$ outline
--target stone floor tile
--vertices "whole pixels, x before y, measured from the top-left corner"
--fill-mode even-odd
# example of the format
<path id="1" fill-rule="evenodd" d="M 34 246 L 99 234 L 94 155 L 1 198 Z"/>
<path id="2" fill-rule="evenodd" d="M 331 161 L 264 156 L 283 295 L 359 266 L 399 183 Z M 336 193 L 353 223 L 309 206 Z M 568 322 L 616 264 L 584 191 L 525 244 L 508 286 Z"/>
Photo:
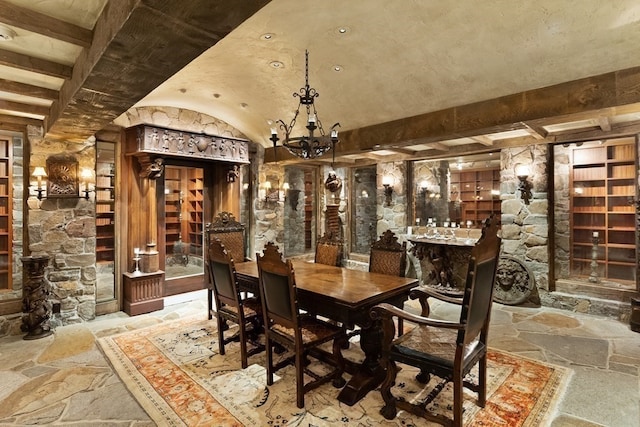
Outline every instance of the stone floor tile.
<path id="1" fill-rule="evenodd" d="M 554 419 L 550 427 L 608 427 L 601 424 L 597 424 L 586 420 L 582 420 L 577 418 L 565 415 L 562 415 Z"/>
<path id="2" fill-rule="evenodd" d="M 609 343 L 606 339 L 563 336 L 525 332 L 521 332 L 520 338 L 540 346 L 549 354 L 553 354 L 574 364 L 588 366 L 599 367 L 603 368 L 607 366 L 609 351 Z"/>
<path id="3" fill-rule="evenodd" d="M 94 347 L 95 338 L 89 329 L 81 325 L 70 325 L 63 328 L 58 328 L 54 335 L 54 340 L 40 356 L 37 360 L 40 364 L 70 357 L 87 351 Z"/>
<path id="4" fill-rule="evenodd" d="M 639 403 L 640 389 L 637 377 L 589 367 L 575 367 L 573 377 L 559 409 L 563 413 L 574 416 L 580 419 L 585 419 L 611 427 L 638 427 L 640 423 L 640 412 Z"/>
<path id="5" fill-rule="evenodd" d="M 69 399 L 68 407 L 61 419 L 62 422 L 73 422 L 93 420 L 140 420 L 145 421 L 151 419 L 134 398 L 130 394 L 122 382 L 118 382 L 102 387 L 98 389 L 76 394 Z M 121 396 L 115 405 L 111 398 L 114 396 Z"/>

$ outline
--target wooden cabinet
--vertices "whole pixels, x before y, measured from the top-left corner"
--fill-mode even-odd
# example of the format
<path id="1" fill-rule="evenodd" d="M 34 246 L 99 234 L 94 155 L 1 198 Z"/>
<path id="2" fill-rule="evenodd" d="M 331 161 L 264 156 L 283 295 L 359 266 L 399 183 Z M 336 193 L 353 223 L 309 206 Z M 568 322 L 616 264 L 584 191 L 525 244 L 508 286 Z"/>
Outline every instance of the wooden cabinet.
<path id="1" fill-rule="evenodd" d="M 473 225 L 477 226 L 492 214 L 500 215 L 501 211 L 501 203 L 499 194 L 500 182 L 500 173 L 499 168 L 486 168 L 488 169 L 476 170 L 452 171 L 450 183 L 450 219 L 463 225 L 472 220 Z"/>
<path id="2" fill-rule="evenodd" d="M 622 138 L 603 142 L 600 146 L 577 147 L 572 150 L 571 181 L 571 271 L 573 275 L 588 276 L 592 274 L 591 264 L 594 238 L 598 239 L 596 272 L 600 278 L 635 285 L 636 259 L 636 218 L 635 209 L 637 169 L 636 160 L 636 146 L 634 138 Z"/>
<path id="3" fill-rule="evenodd" d="M 12 279 L 12 219 L 11 215 L 12 207 L 12 184 L 11 180 L 12 172 L 12 152 L 10 140 L 4 139 L 0 139 L 0 290 L 6 290 L 11 288 Z"/>

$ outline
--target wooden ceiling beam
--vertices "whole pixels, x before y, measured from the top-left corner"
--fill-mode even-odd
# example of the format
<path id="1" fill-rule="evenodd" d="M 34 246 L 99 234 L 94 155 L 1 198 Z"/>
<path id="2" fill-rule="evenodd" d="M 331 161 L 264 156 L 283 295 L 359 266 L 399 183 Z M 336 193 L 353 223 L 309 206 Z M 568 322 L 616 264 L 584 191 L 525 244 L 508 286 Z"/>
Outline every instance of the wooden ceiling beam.
<path id="1" fill-rule="evenodd" d="M 0 110 L 6 110 L 19 112 L 36 115 L 45 116 L 49 115 L 49 107 L 23 103 L 5 100 L 0 99 Z"/>
<path id="2" fill-rule="evenodd" d="M 348 131 L 341 132 L 341 143 L 338 148 L 340 155 L 365 151 L 377 146 L 401 146 L 412 145 L 411 141 L 420 140 L 431 142 L 496 133 L 522 128 L 521 122 L 542 126 L 550 121 L 564 122 L 576 120 L 586 116 L 593 119 L 593 114 L 600 112 L 602 116 L 608 115 L 613 111 L 624 111 L 627 105 L 640 103 L 640 66 L 617 71 L 480 102 L 433 112 Z"/>
<path id="3" fill-rule="evenodd" d="M 488 146 L 492 146 L 494 141 L 492 139 L 485 135 L 477 135 L 479 136 L 474 136 L 470 138 L 483 145 Z"/>
<path id="4" fill-rule="evenodd" d="M 41 120 L 30 118 L 12 115 L 0 114 L 0 128 L 4 129 L 3 125 L 9 124 L 25 126 L 29 125 L 38 126 L 43 126 L 43 121 Z"/>
<path id="5" fill-rule="evenodd" d="M 90 46 L 93 34 L 92 31 L 67 22 L 62 21 L 22 7 L 6 1 L 0 0 L 0 13 L 1 21 L 5 24 L 16 27 L 86 48 Z"/>
<path id="6" fill-rule="evenodd" d="M 28 71 L 46 75 L 63 79 L 67 79 L 71 77 L 72 73 L 72 67 L 57 63 L 51 61 L 9 51 L 8 50 L 0 49 L 0 65 L 17 68 Z"/>
<path id="7" fill-rule="evenodd" d="M 528 123 L 522 122 L 523 127 L 528 131 L 530 135 L 534 137 L 535 139 L 540 141 L 546 139 L 548 132 L 542 126 L 534 125 Z"/>
<path id="8" fill-rule="evenodd" d="M 54 100 L 58 98 L 59 92 L 55 90 L 12 81 L 3 79 L 0 79 L 0 91 L 2 91 L 41 99 Z"/>
<path id="9" fill-rule="evenodd" d="M 599 127 L 600 127 L 602 131 L 608 132 L 612 130 L 612 126 L 609 117 L 607 117 L 601 116 L 596 119 Z"/>
<path id="10" fill-rule="evenodd" d="M 552 136 L 551 139 L 553 143 L 567 143 L 601 139 L 621 137 L 640 133 L 640 121 L 636 121 L 632 122 L 628 122 L 612 125 L 610 131 L 605 131 L 599 128 L 579 129 L 574 131 Z"/>
<path id="11" fill-rule="evenodd" d="M 76 142 L 82 142 L 115 119 L 161 84 L 219 41 L 271 0 L 260 0 L 249 2 L 238 2 L 234 0 L 218 0 L 213 7 L 211 0 L 191 0 L 176 7 L 176 2 L 139 0 L 108 0 L 94 27 L 92 43 L 88 48 L 82 50 L 75 64 L 72 77 L 63 84 L 58 100 L 53 103 L 45 134 L 46 138 Z"/>

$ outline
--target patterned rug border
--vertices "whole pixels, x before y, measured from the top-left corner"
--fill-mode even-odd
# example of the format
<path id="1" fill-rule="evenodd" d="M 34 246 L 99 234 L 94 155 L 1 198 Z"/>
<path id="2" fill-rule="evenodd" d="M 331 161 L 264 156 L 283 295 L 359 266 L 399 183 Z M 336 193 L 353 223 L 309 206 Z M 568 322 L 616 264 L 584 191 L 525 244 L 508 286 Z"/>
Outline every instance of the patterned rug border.
<path id="1" fill-rule="evenodd" d="M 129 391 L 156 424 L 171 426 L 183 426 L 187 425 L 148 381 L 117 344 L 116 340 L 120 337 L 131 334 L 145 334 L 145 331 L 155 330 L 159 333 L 164 333 L 199 323 L 214 322 L 201 315 L 195 315 L 184 318 L 160 322 L 156 324 L 126 331 L 97 339 L 98 345 L 117 374 L 121 379 Z M 521 427 L 531 427 L 548 426 L 556 416 L 558 407 L 574 372 L 569 368 L 498 349 L 490 348 L 493 353 L 505 355 L 544 366 L 553 370 L 550 380 L 546 382 L 545 387 L 540 395 L 545 397 L 534 402 L 531 409 L 531 415 Z M 229 425 L 243 425 L 227 408 L 216 400 L 215 396 L 211 396 L 220 407 L 230 415 L 235 422 Z M 193 381 L 203 388 L 198 379 L 191 376 L 188 372 L 180 370 Z M 177 361 L 158 350 L 177 366 Z"/>

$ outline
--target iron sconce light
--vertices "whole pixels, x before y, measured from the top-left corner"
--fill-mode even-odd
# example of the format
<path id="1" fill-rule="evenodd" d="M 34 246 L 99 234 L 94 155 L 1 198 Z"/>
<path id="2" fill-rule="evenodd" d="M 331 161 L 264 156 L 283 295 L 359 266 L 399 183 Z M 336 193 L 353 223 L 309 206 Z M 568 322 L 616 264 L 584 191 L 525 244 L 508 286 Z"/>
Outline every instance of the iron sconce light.
<path id="1" fill-rule="evenodd" d="M 526 205 L 529 205 L 530 199 L 532 199 L 532 185 L 528 178 L 530 173 L 530 169 L 529 165 L 518 165 L 515 170 L 517 177 L 519 181 L 518 185 L 518 189 L 520 192 L 520 197 Z"/>
<path id="2" fill-rule="evenodd" d="M 390 175 L 385 175 L 382 180 L 383 188 L 384 186 L 385 205 L 387 206 L 391 206 L 391 203 L 393 191 L 393 179 Z"/>
<path id="3" fill-rule="evenodd" d="M 43 187 L 46 185 L 46 181 L 47 175 L 44 167 L 38 166 L 33 170 L 32 176 L 36 178 L 37 184 L 36 183 L 37 200 L 41 200 L 46 197 L 42 196 L 47 190 Z"/>

